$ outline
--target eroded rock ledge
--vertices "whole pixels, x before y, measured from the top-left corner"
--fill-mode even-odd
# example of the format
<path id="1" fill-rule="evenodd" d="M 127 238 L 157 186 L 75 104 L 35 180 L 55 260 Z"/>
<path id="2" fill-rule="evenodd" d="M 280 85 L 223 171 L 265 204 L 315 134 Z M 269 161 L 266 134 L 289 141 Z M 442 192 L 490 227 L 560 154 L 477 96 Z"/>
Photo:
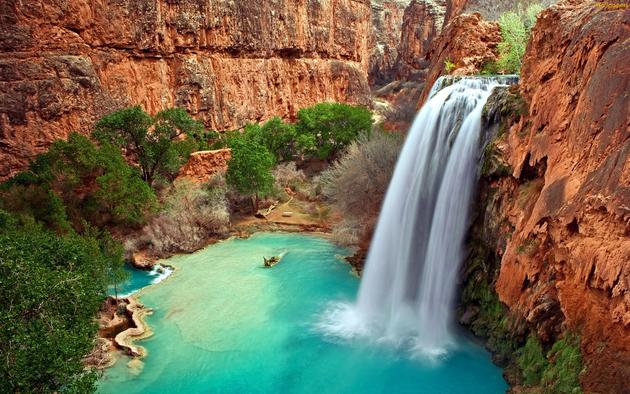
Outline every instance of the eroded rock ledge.
<path id="1" fill-rule="evenodd" d="M 117 303 L 111 296 L 107 298 L 99 314 L 99 334 L 94 351 L 84 359 L 86 365 L 100 369 L 108 368 L 116 362 L 116 351 L 120 350 L 133 359 L 138 360 L 146 356 L 146 350 L 141 346 L 133 344 L 134 342 L 148 337 L 152 335 L 151 329 L 144 321 L 145 317 L 152 313 L 152 309 L 146 307 L 131 296 L 119 299 Z"/>

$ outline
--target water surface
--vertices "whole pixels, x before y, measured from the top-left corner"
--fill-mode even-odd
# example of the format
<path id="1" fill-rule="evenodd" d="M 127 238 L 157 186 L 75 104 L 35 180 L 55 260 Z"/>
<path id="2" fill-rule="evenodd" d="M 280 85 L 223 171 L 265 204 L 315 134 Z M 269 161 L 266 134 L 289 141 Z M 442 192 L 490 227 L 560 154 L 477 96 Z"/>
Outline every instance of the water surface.
<path id="1" fill-rule="evenodd" d="M 124 270 L 128 275 L 127 279 L 117 285 L 117 290 L 118 296 L 122 298 L 127 297 L 150 285 L 159 283 L 166 278 L 173 272 L 172 268 L 157 264 L 150 270 L 142 270 L 136 269 L 128 265 L 124 265 Z M 108 287 L 108 295 L 112 296 L 116 296 L 116 290 L 113 285 Z"/>
<path id="2" fill-rule="evenodd" d="M 165 281 L 140 292 L 140 300 L 156 312 L 147 320 L 155 332 L 153 337 L 139 343 L 149 350 L 143 366 L 135 365 L 131 369 L 123 358 L 100 380 L 99 392 L 105 393 L 418 393 L 503 393 L 507 387 L 498 368 L 493 365 L 487 352 L 463 338 L 459 341 L 457 350 L 439 363 L 431 363 L 410 357 L 408 353 L 364 341 L 341 342 L 329 339 L 315 328 L 328 303 L 354 299 L 360 282 L 340 256 L 348 252 L 319 237 L 299 234 L 263 233 L 246 240 L 235 239 L 211 246 L 197 253 L 168 260 L 179 269 Z M 262 269 L 262 256 L 278 255 L 287 252 L 281 263 L 272 269 Z"/>

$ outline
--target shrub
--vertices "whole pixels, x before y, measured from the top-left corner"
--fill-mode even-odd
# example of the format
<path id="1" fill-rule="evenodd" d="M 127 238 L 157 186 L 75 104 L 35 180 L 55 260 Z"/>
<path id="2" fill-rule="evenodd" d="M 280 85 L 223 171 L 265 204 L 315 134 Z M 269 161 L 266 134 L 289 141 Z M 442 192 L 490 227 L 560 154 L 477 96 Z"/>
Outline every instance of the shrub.
<path id="1" fill-rule="evenodd" d="M 275 184 L 276 188 L 282 190 L 288 187 L 296 191 L 298 190 L 302 183 L 306 181 L 306 177 L 303 171 L 297 169 L 295 162 L 290 162 L 277 165 L 273 171 L 273 176 L 275 180 Z"/>
<path id="2" fill-rule="evenodd" d="M 221 235 L 225 233 L 229 224 L 229 214 L 226 196 L 226 187 L 222 177 L 215 177 L 206 185 L 200 185 L 188 180 L 176 181 L 167 192 L 164 203 L 164 210 L 145 227 L 143 241 L 148 244 L 156 255 L 161 256 L 179 252 L 192 252 L 204 246 L 208 238 L 212 235 Z M 128 245 L 127 248 L 132 248 L 136 245 Z"/>
<path id="3" fill-rule="evenodd" d="M 92 350 L 97 330 L 95 316 L 105 295 L 110 273 L 122 268 L 122 260 L 118 249 L 91 236 L 80 236 L 73 234 L 61 236 L 32 224 L 24 229 L 15 225 L 20 221 L 4 212 L 0 212 L 3 222 L 0 232 L 0 297 L 6 307 L 0 309 L 0 381 L 4 392 L 44 393 L 51 392 L 90 392 L 95 390 L 96 374 L 84 368 L 82 358 Z"/>
<path id="4" fill-rule="evenodd" d="M 344 233 L 356 235 L 359 224 L 364 229 L 359 232 L 362 237 L 369 233 L 375 217 L 377 217 L 396 164 L 403 140 L 400 136 L 383 132 L 375 132 L 370 136 L 364 134 L 348 146 L 347 150 L 335 164 L 321 175 L 322 192 L 331 202 L 336 209 L 343 213 L 347 222 L 341 225 L 349 230 L 337 230 Z"/>
<path id="5" fill-rule="evenodd" d="M 336 103 L 320 103 L 308 108 L 301 109 L 297 114 L 298 122 L 296 126 L 298 147 L 306 154 L 314 155 L 321 159 L 334 159 L 350 143 L 362 133 L 370 133 L 373 121 L 371 112 L 365 107 Z"/>
<path id="6" fill-rule="evenodd" d="M 362 235 L 364 230 L 357 220 L 344 219 L 333 227 L 332 236 L 336 244 L 343 246 L 350 246 L 357 245 L 361 240 Z"/>
<path id="7" fill-rule="evenodd" d="M 396 135 L 383 132 L 375 132 L 371 137 L 364 134 L 356 141 L 351 144 L 341 158 L 328 170 L 322 173 L 323 194 L 331 200 L 336 207 L 345 214 L 354 217 L 361 217 L 368 213 L 378 212 L 387 189 L 397 161 L 402 144 L 402 138 Z"/>
<path id="8" fill-rule="evenodd" d="M 454 71 L 456 67 L 456 65 L 448 59 L 447 58 L 444 62 L 444 71 L 447 75 Z"/>
<path id="9" fill-rule="evenodd" d="M 120 148 L 135 161 L 139 164 L 142 172 L 142 177 L 151 187 L 158 176 L 169 180 L 173 179 L 190 154 L 199 148 L 204 146 L 202 138 L 206 135 L 202 124 L 192 119 L 186 111 L 180 108 L 174 108 L 161 111 L 152 117 L 144 112 L 139 106 L 135 106 L 115 112 L 104 117 L 97 123 L 93 136 L 102 143 L 112 144 Z"/>
<path id="10" fill-rule="evenodd" d="M 498 21 L 500 27 L 502 39 L 498 46 L 499 56 L 496 67 L 504 72 L 518 74 L 520 72 L 522 61 L 530 34 L 532 28 L 535 23 L 537 15 L 544 9 L 540 4 L 533 4 L 528 7 L 525 12 L 508 12 L 502 15 Z"/>
<path id="11" fill-rule="evenodd" d="M 583 368 L 581 353 L 579 345 L 579 337 L 569 334 L 563 338 L 554 343 L 547 356 L 550 361 L 549 367 L 544 372 L 542 378 L 543 384 L 548 392 L 565 394 L 578 393 L 582 393 L 579 381 L 579 377 Z"/>

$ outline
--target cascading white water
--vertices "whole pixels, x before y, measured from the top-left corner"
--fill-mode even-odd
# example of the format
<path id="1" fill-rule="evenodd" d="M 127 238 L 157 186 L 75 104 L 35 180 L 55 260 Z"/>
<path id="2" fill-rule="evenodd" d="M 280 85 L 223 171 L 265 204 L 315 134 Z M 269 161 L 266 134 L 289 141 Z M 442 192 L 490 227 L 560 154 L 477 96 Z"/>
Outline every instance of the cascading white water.
<path id="1" fill-rule="evenodd" d="M 450 327 L 459 266 L 462 261 L 470 207 L 476 183 L 481 153 L 480 134 L 482 109 L 495 86 L 513 82 L 515 77 L 466 77 L 458 80 L 441 78 L 433 88 L 429 100 L 423 107 L 413 123 L 399 159 L 385 199 L 370 249 L 356 305 L 337 306 L 328 313 L 322 325 L 327 332 L 340 336 L 368 335 L 398 343 L 413 343 L 414 348 L 425 354 L 441 354 L 452 342 Z"/>

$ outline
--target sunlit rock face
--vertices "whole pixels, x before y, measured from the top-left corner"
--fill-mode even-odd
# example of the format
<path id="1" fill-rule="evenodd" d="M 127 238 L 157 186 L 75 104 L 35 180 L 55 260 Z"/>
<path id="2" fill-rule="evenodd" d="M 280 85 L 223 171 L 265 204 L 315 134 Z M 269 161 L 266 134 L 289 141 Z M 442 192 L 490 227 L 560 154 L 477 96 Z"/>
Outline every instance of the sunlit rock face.
<path id="1" fill-rule="evenodd" d="M 496 60 L 497 54 L 497 47 L 501 39 L 500 30 L 498 24 L 483 20 L 479 13 L 474 14 L 463 14 L 456 17 L 451 20 L 434 43 L 426 58 L 431 60 L 431 65 L 427 74 L 422 95 L 418 104 L 418 108 L 425 102 L 433 85 L 440 75 L 444 73 L 445 65 L 447 61 L 453 64 L 452 75 L 469 75 L 478 73 L 485 63 L 492 60 Z"/>
<path id="2" fill-rule="evenodd" d="M 180 170 L 178 175 L 178 179 L 188 179 L 193 181 L 202 183 L 211 180 L 216 175 L 224 173 L 227 171 L 228 163 L 231 158 L 231 150 L 228 148 L 216 150 L 194 152 L 189 158 L 187 162 Z"/>
<path id="3" fill-rule="evenodd" d="M 625 392 L 630 378 L 630 112 L 628 97 L 630 89 L 630 46 L 630 12 L 577 1 L 565 1 L 546 11 L 540 16 L 527 51 L 522 72 L 521 91 L 528 108 L 527 114 L 509 130 L 505 154 L 514 170 L 513 176 L 521 181 L 520 191 L 508 214 L 515 230 L 502 260 L 497 290 L 502 301 L 536 327 L 541 338 L 553 335 L 554 328 L 545 323 L 551 319 L 547 311 L 554 309 L 562 322 L 559 329 L 572 331 L 580 335 L 586 370 L 582 380 L 584 392 Z"/>
<path id="4" fill-rule="evenodd" d="M 365 104 L 370 103 L 367 74 L 372 26 L 369 0 L 285 1 L 163 0 L 124 0 L 113 2 L 22 0 L 6 0 L 0 4 L 0 178 L 4 178 L 23 168 L 33 155 L 46 149 L 52 140 L 65 137 L 71 130 L 87 133 L 101 115 L 126 105 L 139 104 L 152 113 L 171 106 L 184 106 L 211 129 L 224 130 L 241 126 L 248 121 L 258 121 L 277 115 L 291 118 L 299 108 L 327 100 Z"/>

